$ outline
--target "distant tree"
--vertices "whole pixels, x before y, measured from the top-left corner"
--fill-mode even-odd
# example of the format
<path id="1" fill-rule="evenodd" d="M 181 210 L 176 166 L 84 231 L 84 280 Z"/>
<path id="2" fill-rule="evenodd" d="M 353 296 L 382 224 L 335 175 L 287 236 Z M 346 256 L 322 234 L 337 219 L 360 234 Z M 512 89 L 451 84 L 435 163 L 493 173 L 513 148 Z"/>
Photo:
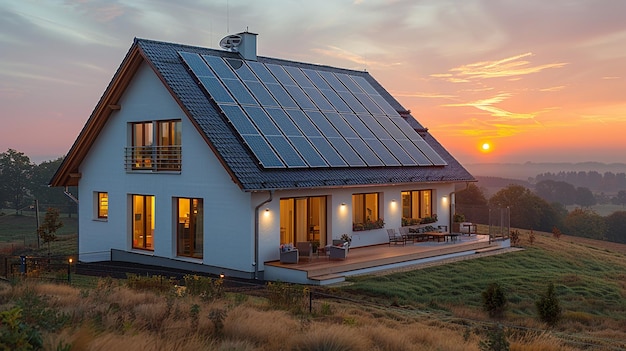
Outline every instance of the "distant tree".
<path id="1" fill-rule="evenodd" d="M 596 204 L 596 200 L 593 194 L 589 188 L 582 187 L 578 187 L 577 189 L 576 187 L 576 198 L 575 203 L 583 207 L 590 207 Z"/>
<path id="2" fill-rule="evenodd" d="M 48 208 L 43 222 L 39 227 L 37 231 L 43 242 L 48 244 L 48 255 L 50 255 L 50 242 L 57 240 L 56 239 L 56 231 L 63 226 L 63 222 L 59 218 L 59 210 L 55 208 Z"/>
<path id="3" fill-rule="evenodd" d="M 535 191 L 538 196 L 550 203 L 555 202 L 560 203 L 564 205 L 571 205 L 575 203 L 576 193 L 576 188 L 571 184 L 563 181 L 545 180 L 544 181 L 538 182 L 535 186 Z"/>
<path id="4" fill-rule="evenodd" d="M 620 190 L 615 197 L 613 203 L 617 205 L 622 205 L 622 206 L 626 205 L 626 190 Z"/>
<path id="5" fill-rule="evenodd" d="M 59 208 L 60 212 L 71 213 L 76 211 L 76 204 L 65 195 L 62 188 L 58 187 L 49 187 L 48 185 L 50 181 L 63 161 L 63 157 L 55 159 L 57 160 L 46 161 L 34 166 L 32 173 L 33 173 L 30 191 L 34 199 L 38 200 L 40 205 L 47 205 L 47 207 L 52 207 Z M 76 194 L 76 187 L 70 187 L 70 192 Z"/>
<path id="6" fill-rule="evenodd" d="M 28 189 L 29 189 L 33 166 L 28 158 L 25 154 L 9 148 L 6 152 L 0 154 L 0 204 L 6 202 L 10 203 L 13 209 L 18 213 L 21 208 L 30 201 Z"/>
<path id="7" fill-rule="evenodd" d="M 504 291 L 500 285 L 496 282 L 489 285 L 481 294 L 482 299 L 483 303 L 483 310 L 488 312 L 489 316 L 493 318 L 499 318 L 503 317 L 507 307 L 508 302 Z"/>
<path id="8" fill-rule="evenodd" d="M 607 240 L 614 242 L 626 244 L 626 211 L 616 211 L 610 215 L 605 218 L 606 228 L 605 236 Z"/>
<path id="9" fill-rule="evenodd" d="M 570 235 L 600 240 L 604 239 L 605 229 L 606 224 L 604 218 L 592 210 L 586 209 L 576 208 L 568 214 L 564 221 L 564 225 L 565 233 Z"/>
<path id="10" fill-rule="evenodd" d="M 497 207 L 508 207 L 511 209 L 510 220 L 512 227 L 531 229 L 531 228 L 543 231 L 550 231 L 552 227 L 560 222 L 558 212 L 548 203 L 525 187 L 518 185 L 511 185 L 495 193 L 489 201 L 490 206 Z"/>
<path id="11" fill-rule="evenodd" d="M 472 183 L 467 186 L 467 188 L 456 193 L 455 199 L 456 203 L 456 211 L 465 215 L 466 219 L 473 222 L 486 224 L 489 220 L 488 201 L 484 194 L 484 190 Z"/>

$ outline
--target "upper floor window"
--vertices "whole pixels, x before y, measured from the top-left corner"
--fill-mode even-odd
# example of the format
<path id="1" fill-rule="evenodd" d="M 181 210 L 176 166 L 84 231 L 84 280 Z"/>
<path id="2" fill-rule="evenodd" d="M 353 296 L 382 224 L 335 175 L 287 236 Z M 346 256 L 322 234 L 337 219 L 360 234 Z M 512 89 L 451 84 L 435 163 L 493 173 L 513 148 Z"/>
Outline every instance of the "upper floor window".
<path id="1" fill-rule="evenodd" d="M 408 225 L 419 224 L 422 219 L 433 216 L 432 209 L 432 190 L 416 190 L 414 191 L 404 191 L 401 193 L 402 203 L 402 225 Z"/>
<path id="2" fill-rule="evenodd" d="M 174 171 L 180 171 L 181 167 L 181 134 L 182 125 L 180 120 L 168 120 L 166 121 L 152 121 L 132 123 L 130 125 L 131 132 L 130 141 L 130 146 L 126 148 L 126 170 Z"/>
<path id="3" fill-rule="evenodd" d="M 365 193 L 361 194 L 352 194 L 353 216 L 353 231 L 376 229 L 383 227 L 384 223 L 379 213 L 379 193 Z"/>

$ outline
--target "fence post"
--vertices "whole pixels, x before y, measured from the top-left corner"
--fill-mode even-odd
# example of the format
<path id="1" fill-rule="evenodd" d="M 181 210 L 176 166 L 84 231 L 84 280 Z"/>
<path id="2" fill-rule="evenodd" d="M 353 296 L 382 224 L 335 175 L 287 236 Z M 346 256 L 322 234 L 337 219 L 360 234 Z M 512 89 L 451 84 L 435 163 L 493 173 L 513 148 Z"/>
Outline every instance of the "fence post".
<path id="1" fill-rule="evenodd" d="M 20 273 L 25 274 L 27 273 L 26 256 L 22 256 L 24 255 L 20 256 Z"/>
<path id="2" fill-rule="evenodd" d="M 312 314 L 312 305 L 313 297 L 313 293 L 312 289 L 310 290 L 309 291 L 309 313 Z"/>

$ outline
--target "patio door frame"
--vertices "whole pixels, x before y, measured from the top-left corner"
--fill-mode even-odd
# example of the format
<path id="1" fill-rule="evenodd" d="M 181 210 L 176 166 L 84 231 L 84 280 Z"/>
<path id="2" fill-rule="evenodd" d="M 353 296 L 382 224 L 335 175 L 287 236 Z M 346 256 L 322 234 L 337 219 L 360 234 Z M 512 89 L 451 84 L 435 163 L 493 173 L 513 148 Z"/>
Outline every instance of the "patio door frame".
<path id="1" fill-rule="evenodd" d="M 296 242 L 311 241 L 319 241 L 321 246 L 325 246 L 327 239 L 327 208 L 328 196 L 312 196 L 308 197 L 298 197 L 282 198 L 280 201 L 280 244 L 295 244 Z M 319 201 L 316 205 L 315 201 Z"/>

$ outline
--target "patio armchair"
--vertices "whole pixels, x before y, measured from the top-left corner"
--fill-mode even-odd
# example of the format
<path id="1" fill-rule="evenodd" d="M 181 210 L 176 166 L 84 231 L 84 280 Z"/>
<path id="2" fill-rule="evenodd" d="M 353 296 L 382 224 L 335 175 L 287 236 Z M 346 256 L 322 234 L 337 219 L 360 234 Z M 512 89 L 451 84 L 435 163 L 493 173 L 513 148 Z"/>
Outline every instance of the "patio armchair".
<path id="1" fill-rule="evenodd" d="M 406 238 L 396 232 L 396 230 L 392 228 L 388 228 L 390 229 L 387 229 L 389 240 L 389 247 L 393 241 L 394 244 L 401 243 L 404 245 L 406 244 Z"/>
<path id="2" fill-rule="evenodd" d="M 281 248 L 279 249 L 280 253 L 280 262 L 283 263 L 298 263 L 299 259 L 299 252 L 298 250 L 294 248 L 289 247 L 287 248 Z"/>
<path id="3" fill-rule="evenodd" d="M 399 230 L 401 236 L 405 239 L 405 243 L 410 241 L 412 243 L 416 242 L 415 241 L 415 237 L 412 235 L 411 235 L 409 227 L 400 227 Z"/>
<path id="4" fill-rule="evenodd" d="M 341 246 L 333 245 L 329 247 L 329 259 L 341 259 L 346 260 L 349 248 L 349 247 L 347 243 L 345 243 Z"/>
<path id="5" fill-rule="evenodd" d="M 309 242 L 296 242 L 296 249 L 298 250 L 299 254 L 299 258 L 307 257 L 310 262 L 312 258 L 312 244 Z"/>

